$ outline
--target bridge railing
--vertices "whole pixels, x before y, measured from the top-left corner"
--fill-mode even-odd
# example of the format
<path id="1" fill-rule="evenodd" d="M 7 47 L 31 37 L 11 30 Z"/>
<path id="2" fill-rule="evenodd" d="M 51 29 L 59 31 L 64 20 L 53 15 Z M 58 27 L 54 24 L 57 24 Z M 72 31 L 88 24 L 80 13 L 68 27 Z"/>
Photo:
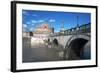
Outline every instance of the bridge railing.
<path id="1" fill-rule="evenodd" d="M 90 23 L 86 24 L 85 24 L 81 26 L 73 28 L 66 30 L 65 30 L 64 34 L 70 35 L 73 34 L 77 34 L 86 33 L 90 33 L 91 32 L 91 28 Z"/>

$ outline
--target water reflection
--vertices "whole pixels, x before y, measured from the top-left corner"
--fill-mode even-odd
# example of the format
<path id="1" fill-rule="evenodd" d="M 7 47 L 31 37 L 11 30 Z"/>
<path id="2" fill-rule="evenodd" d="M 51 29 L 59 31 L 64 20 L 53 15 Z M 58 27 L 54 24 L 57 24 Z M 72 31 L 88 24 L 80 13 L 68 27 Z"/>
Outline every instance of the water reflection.
<path id="1" fill-rule="evenodd" d="M 52 42 L 50 42 L 50 40 L 38 38 L 30 37 L 32 38 L 24 37 L 23 40 L 23 62 L 33 62 L 48 61 L 53 61 L 62 60 L 62 57 L 63 53 L 62 55 L 63 47 L 61 45 L 56 43 L 56 44 Z"/>
<path id="2" fill-rule="evenodd" d="M 55 39 L 51 41 L 51 40 L 46 38 L 30 37 L 23 37 L 23 61 L 24 63 L 29 62 L 39 62 L 50 61 L 54 61 L 69 60 L 77 60 L 90 59 L 91 55 L 90 50 L 90 42 L 86 41 L 88 40 L 80 39 L 76 39 L 72 41 L 69 45 L 70 46 L 65 47 L 60 44 L 59 43 L 57 40 L 58 39 Z"/>

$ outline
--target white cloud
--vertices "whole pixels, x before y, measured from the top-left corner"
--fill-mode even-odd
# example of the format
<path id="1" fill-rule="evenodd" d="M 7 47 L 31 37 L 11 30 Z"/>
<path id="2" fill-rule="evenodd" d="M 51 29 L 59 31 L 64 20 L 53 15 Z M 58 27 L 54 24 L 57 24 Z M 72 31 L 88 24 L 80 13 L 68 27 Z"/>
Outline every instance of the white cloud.
<path id="1" fill-rule="evenodd" d="M 31 20 L 32 25 L 33 24 L 37 23 L 41 23 L 45 21 L 46 20 L 37 20 L 37 21 L 35 20 Z"/>
<path id="2" fill-rule="evenodd" d="M 39 23 L 40 21 L 40 23 L 45 21 L 43 20 L 38 20 Z"/>
<path id="3" fill-rule="evenodd" d="M 30 24 L 32 22 L 26 22 L 26 24 Z"/>
<path id="4" fill-rule="evenodd" d="M 43 20 L 36 20 L 38 21 L 34 20 L 29 21 L 31 22 L 26 22 L 27 25 L 35 25 L 37 23 L 41 23 L 45 21 Z"/>
<path id="5" fill-rule="evenodd" d="M 29 15 L 27 11 L 25 11 L 21 12 L 25 15 Z"/>
<path id="6" fill-rule="evenodd" d="M 35 20 L 31 20 L 32 23 L 37 23 L 37 21 Z"/>
<path id="7" fill-rule="evenodd" d="M 22 25 L 24 26 L 22 27 L 27 28 L 27 25 L 25 24 Z"/>
<path id="8" fill-rule="evenodd" d="M 50 19 L 49 22 L 55 22 L 55 19 Z"/>

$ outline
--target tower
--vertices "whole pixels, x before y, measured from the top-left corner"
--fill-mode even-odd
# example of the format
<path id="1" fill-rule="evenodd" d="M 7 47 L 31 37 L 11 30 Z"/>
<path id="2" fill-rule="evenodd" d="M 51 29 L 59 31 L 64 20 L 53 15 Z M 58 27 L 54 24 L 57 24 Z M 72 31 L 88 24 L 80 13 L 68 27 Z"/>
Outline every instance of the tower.
<path id="1" fill-rule="evenodd" d="M 61 24 L 61 26 L 60 33 L 64 34 L 64 21 L 62 19 Z"/>

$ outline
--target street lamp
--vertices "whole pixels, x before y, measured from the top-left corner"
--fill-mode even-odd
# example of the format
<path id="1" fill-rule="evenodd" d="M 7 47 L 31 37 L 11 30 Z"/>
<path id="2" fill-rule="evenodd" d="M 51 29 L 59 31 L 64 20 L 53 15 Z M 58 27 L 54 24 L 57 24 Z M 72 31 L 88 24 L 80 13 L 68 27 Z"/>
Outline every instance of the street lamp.
<path id="1" fill-rule="evenodd" d="M 76 34 L 78 34 L 79 30 L 79 16 L 77 16 L 77 25 L 76 30 Z"/>

